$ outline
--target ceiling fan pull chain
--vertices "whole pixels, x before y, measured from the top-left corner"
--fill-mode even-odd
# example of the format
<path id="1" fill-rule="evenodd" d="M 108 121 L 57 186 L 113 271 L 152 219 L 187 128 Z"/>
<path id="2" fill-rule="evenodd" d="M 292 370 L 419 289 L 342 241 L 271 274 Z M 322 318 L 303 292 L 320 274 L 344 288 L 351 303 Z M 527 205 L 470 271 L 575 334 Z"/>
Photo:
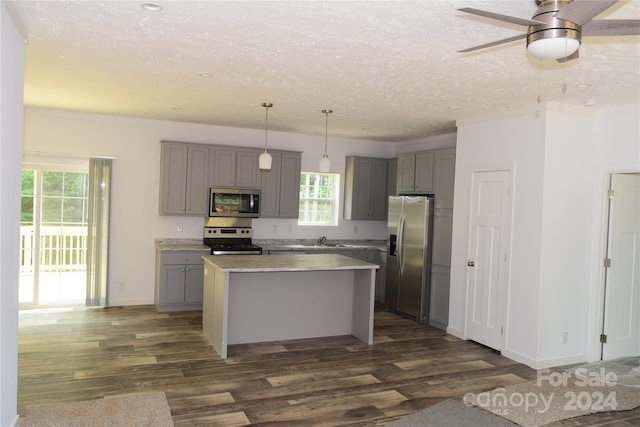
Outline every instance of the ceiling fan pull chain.
<path id="1" fill-rule="evenodd" d="M 565 37 L 565 60 L 563 64 L 563 76 L 562 93 L 565 94 L 567 93 L 566 77 L 567 67 L 567 60 L 566 62 L 567 54 L 567 40 Z"/>
<path id="2" fill-rule="evenodd" d="M 541 92 L 541 84 L 542 66 L 542 59 L 539 59 L 539 80 L 538 91 L 537 102 L 539 105 L 542 101 Z"/>

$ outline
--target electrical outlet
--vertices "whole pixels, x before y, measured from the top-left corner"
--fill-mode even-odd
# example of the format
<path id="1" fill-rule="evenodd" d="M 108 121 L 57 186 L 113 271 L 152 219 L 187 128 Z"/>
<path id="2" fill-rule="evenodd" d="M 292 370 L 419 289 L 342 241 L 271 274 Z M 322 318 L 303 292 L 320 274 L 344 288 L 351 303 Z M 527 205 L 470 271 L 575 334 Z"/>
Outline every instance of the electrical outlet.
<path id="1" fill-rule="evenodd" d="M 568 343 L 568 332 L 566 331 L 565 330 L 562 334 L 562 343 L 564 344 Z"/>
<path id="2" fill-rule="evenodd" d="M 182 232 L 183 230 L 183 224 L 181 223 L 177 223 L 177 230 L 178 232 Z"/>
<path id="3" fill-rule="evenodd" d="M 121 291 L 125 291 L 126 287 L 126 285 L 124 281 L 121 281 L 119 286 L 119 290 Z"/>
<path id="4" fill-rule="evenodd" d="M 353 226 L 353 233 L 356 234 L 358 233 L 358 226 Z"/>
<path id="5" fill-rule="evenodd" d="M 276 224 L 273 224 L 272 227 L 272 231 L 273 233 L 277 233 L 278 227 Z"/>

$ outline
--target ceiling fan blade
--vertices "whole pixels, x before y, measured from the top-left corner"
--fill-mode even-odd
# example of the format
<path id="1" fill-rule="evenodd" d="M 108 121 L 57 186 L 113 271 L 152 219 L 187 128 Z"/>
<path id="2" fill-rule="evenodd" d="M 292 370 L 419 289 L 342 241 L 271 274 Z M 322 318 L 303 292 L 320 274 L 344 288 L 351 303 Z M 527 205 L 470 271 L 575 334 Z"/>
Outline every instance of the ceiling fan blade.
<path id="1" fill-rule="evenodd" d="M 583 26 L 581 31 L 583 36 L 613 36 L 636 35 L 640 35 L 640 20 L 628 19 L 613 19 L 611 20 L 597 20 L 591 21 Z"/>
<path id="2" fill-rule="evenodd" d="M 574 1 L 561 9 L 555 14 L 556 18 L 572 22 L 580 26 L 584 25 L 602 12 L 615 4 L 619 0 L 574 0 Z"/>
<path id="3" fill-rule="evenodd" d="M 579 58 L 579 50 L 576 50 L 574 53 L 569 56 L 557 59 L 557 62 L 562 63 L 575 59 Z"/>
<path id="4" fill-rule="evenodd" d="M 545 23 L 528 19 L 524 19 L 501 14 L 486 11 L 478 9 L 470 8 L 461 8 L 457 10 L 476 15 L 492 19 L 524 26 L 535 25 L 540 25 Z"/>
<path id="5" fill-rule="evenodd" d="M 473 47 L 458 51 L 459 52 L 469 52 L 486 48 L 498 45 L 507 43 L 518 40 L 525 39 L 528 35 L 525 33 L 519 35 L 504 39 L 481 45 Z"/>

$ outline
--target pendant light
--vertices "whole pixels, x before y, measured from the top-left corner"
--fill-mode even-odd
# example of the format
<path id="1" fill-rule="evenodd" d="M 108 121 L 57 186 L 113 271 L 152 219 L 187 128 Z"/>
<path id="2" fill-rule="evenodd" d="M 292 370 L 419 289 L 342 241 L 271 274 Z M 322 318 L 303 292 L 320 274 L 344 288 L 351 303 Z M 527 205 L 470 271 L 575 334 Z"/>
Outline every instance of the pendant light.
<path id="1" fill-rule="evenodd" d="M 267 148 L 268 124 L 268 109 L 274 105 L 266 102 L 261 104 L 265 109 L 266 113 L 265 130 L 265 146 L 264 151 L 259 157 L 259 169 L 264 170 L 270 170 L 272 163 L 272 156 L 268 153 Z"/>
<path id="2" fill-rule="evenodd" d="M 325 116 L 325 140 L 324 153 L 323 157 L 319 160 L 319 171 L 322 173 L 326 173 L 330 172 L 331 168 L 331 163 L 329 158 L 327 154 L 327 146 L 328 124 L 328 115 L 332 113 L 332 110 L 328 109 L 324 109 L 322 112 Z"/>

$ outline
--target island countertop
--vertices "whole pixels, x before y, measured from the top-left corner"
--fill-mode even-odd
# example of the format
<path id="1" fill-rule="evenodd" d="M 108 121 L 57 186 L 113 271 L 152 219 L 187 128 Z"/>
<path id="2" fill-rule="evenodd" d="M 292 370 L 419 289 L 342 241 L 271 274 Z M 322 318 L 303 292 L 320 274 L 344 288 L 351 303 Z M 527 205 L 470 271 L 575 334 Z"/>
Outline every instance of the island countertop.
<path id="1" fill-rule="evenodd" d="M 268 255 L 258 256 L 236 255 L 207 255 L 202 257 L 205 263 L 209 263 L 214 267 L 226 272 L 269 272 L 302 271 L 345 270 L 355 270 L 378 269 L 379 265 L 338 254 L 288 254 L 286 255 Z"/>

